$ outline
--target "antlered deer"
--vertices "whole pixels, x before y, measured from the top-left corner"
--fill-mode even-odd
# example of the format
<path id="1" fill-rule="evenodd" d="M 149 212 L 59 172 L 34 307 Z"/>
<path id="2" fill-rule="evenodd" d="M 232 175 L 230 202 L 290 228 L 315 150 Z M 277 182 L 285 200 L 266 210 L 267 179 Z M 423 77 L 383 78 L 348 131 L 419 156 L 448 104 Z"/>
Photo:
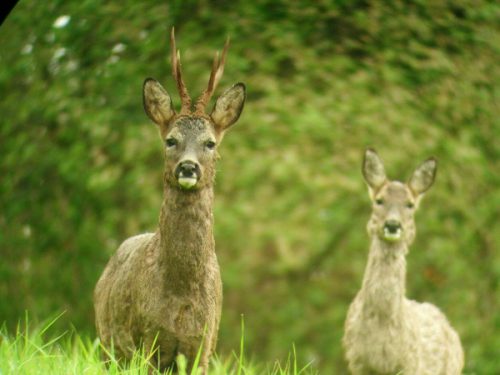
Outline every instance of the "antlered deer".
<path id="1" fill-rule="evenodd" d="M 218 146 L 226 130 L 237 121 L 243 108 L 245 99 L 245 86 L 240 82 L 226 90 L 217 100 L 210 114 L 205 113 L 205 108 L 222 75 L 228 47 L 227 41 L 220 58 L 216 54 L 207 88 L 199 98 L 192 109 L 191 100 L 181 74 L 180 55 L 176 48 L 173 28 L 171 33 L 172 71 L 181 99 L 181 110 L 175 113 L 169 94 L 155 79 L 145 79 L 143 90 L 143 102 L 146 113 L 157 126 L 165 147 L 164 197 L 156 232 L 134 236 L 123 242 L 107 265 L 95 288 L 94 299 L 97 331 L 103 345 L 108 348 L 113 347 L 116 357 L 128 359 L 142 345 L 148 350 L 156 350 L 153 364 L 162 370 L 173 366 L 176 356 L 181 353 L 187 357 L 190 368 L 198 351 L 202 347 L 200 366 L 206 373 L 209 357 L 215 349 L 221 313 L 222 287 L 213 234 L 213 186 Z"/>

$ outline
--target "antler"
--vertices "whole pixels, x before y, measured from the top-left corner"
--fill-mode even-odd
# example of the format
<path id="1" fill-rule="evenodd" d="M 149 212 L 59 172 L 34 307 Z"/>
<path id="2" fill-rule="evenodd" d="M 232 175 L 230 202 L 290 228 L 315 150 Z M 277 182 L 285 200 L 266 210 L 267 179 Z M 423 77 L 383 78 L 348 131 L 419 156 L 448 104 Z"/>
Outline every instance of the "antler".
<path id="1" fill-rule="evenodd" d="M 197 101 L 195 105 L 195 112 L 199 114 L 203 114 L 206 106 L 223 74 L 226 57 L 230 41 L 228 36 L 221 56 L 219 60 L 219 53 L 217 52 L 214 58 L 212 69 L 209 80 L 207 89 L 203 92 Z"/>
<path id="2" fill-rule="evenodd" d="M 180 51 L 176 49 L 175 34 L 174 27 L 172 27 L 171 34 L 171 47 L 172 69 L 172 73 L 177 85 L 177 86 L 181 100 L 181 113 L 190 112 L 191 108 L 191 99 L 182 78 L 181 66 L 180 57 Z"/>

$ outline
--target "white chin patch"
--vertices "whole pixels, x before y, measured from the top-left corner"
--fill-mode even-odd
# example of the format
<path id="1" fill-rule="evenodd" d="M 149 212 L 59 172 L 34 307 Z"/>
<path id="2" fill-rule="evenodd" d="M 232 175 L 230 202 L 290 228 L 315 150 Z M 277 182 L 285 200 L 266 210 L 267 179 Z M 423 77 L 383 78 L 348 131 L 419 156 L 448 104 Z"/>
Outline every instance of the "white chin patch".
<path id="1" fill-rule="evenodd" d="M 197 178 L 193 177 L 179 177 L 178 180 L 179 185 L 183 188 L 186 189 L 190 189 L 194 187 L 197 183 Z"/>
<path id="2" fill-rule="evenodd" d="M 394 233 L 389 231 L 387 228 L 384 228 L 384 232 L 383 235 L 384 239 L 390 242 L 395 242 L 400 240 L 402 235 L 402 233 L 401 229 L 399 229 L 395 232 Z"/>

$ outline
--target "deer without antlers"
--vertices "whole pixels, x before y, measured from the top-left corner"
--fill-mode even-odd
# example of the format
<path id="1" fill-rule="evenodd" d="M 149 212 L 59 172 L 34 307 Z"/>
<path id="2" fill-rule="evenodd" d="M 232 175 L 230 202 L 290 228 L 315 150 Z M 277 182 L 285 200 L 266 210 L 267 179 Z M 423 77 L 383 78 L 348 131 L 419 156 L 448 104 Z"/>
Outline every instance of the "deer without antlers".
<path id="1" fill-rule="evenodd" d="M 371 238 L 371 247 L 361 289 L 350 306 L 346 321 L 343 342 L 350 371 L 354 375 L 369 374 L 395 374 L 401 371 L 406 375 L 460 375 L 463 365 L 463 353 L 459 337 L 440 310 L 430 303 L 419 303 L 405 298 L 406 255 L 415 235 L 414 213 L 423 195 L 432 186 L 435 176 L 437 165 L 436 159 L 428 159 L 416 169 L 407 184 L 387 179 L 382 161 L 373 149 L 367 149 L 363 164 L 363 174 L 368 186 L 371 199 L 373 203 L 373 211 L 368 224 L 368 231 Z"/>
<path id="2" fill-rule="evenodd" d="M 153 364 L 161 370 L 172 367 L 179 353 L 185 354 L 190 368 L 200 347 L 202 351 L 200 366 L 206 373 L 209 355 L 215 350 L 222 303 L 222 286 L 213 237 L 213 185 L 218 146 L 225 132 L 239 117 L 245 101 L 245 86 L 240 82 L 226 90 L 217 100 L 210 114 L 206 114 L 205 109 L 222 75 L 229 43 L 225 45 L 221 58 L 216 55 L 207 88 L 197 100 L 194 111 L 191 107 L 191 99 L 182 78 L 180 54 L 176 48 L 174 30 L 171 31 L 172 72 L 181 100 L 181 109 L 178 113 L 174 111 L 169 94 L 156 80 L 149 78 L 144 81 L 143 102 L 147 115 L 158 126 L 161 137 L 165 144 L 164 197 L 156 232 L 134 236 L 123 242 L 107 265 L 95 288 L 94 298 L 97 333 L 106 348 L 113 346 L 116 357 L 128 359 L 141 344 L 148 350 L 156 350 Z"/>

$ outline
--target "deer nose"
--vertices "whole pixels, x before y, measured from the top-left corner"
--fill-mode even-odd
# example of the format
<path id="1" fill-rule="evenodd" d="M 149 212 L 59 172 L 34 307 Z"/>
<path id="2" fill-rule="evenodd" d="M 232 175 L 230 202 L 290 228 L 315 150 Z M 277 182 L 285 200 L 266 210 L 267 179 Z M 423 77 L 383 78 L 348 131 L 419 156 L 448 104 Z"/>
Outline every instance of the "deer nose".
<path id="1" fill-rule="evenodd" d="M 401 228 L 401 224 L 399 221 L 395 220 L 387 220 L 384 225 L 384 228 L 387 229 L 388 232 L 394 234 L 398 232 Z"/>
<path id="2" fill-rule="evenodd" d="M 191 161 L 186 161 L 182 162 L 177 166 L 175 174 L 177 178 L 180 177 L 190 178 L 193 177 L 199 177 L 199 167 L 195 162 Z"/>

